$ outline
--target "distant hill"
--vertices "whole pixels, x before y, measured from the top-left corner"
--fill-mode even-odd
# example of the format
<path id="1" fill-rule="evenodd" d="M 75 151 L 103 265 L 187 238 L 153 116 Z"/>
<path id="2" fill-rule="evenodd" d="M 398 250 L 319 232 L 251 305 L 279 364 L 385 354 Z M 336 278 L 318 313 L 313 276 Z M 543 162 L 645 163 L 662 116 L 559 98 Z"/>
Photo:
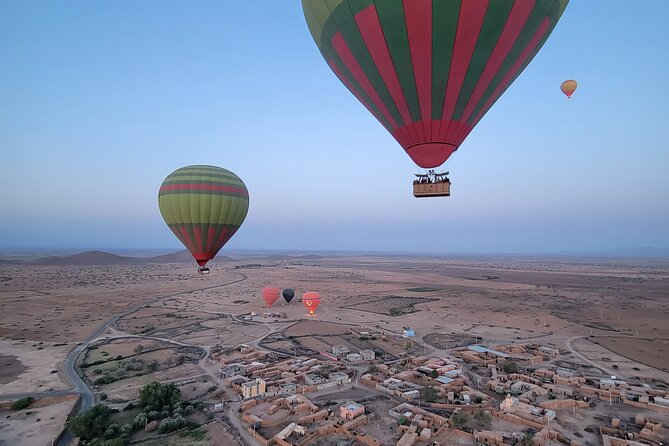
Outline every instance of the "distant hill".
<path id="1" fill-rule="evenodd" d="M 151 263 L 181 263 L 192 262 L 193 258 L 190 253 L 186 250 L 183 250 L 176 252 L 157 256 L 148 258 L 146 260 Z"/>
<path id="2" fill-rule="evenodd" d="M 38 265 L 57 266 L 94 266 L 117 265 L 137 265 L 146 263 L 146 259 L 142 259 L 133 257 L 125 257 L 99 251 L 90 251 L 86 252 L 67 256 L 51 256 L 30 261 L 25 263 Z"/>
<path id="3" fill-rule="evenodd" d="M 0 264 L 14 264 L 19 262 L 15 260 L 11 260 L 1 259 L 0 257 Z"/>
<path id="4" fill-rule="evenodd" d="M 144 259 L 148 262 L 153 263 L 191 263 L 195 261 L 192 256 L 188 250 L 182 250 L 177 252 L 157 256 Z M 219 255 L 214 258 L 211 262 L 215 263 L 218 262 L 229 262 L 235 260 L 228 257 Z"/>
<path id="5" fill-rule="evenodd" d="M 570 251 L 557 253 L 558 255 L 577 256 L 581 257 L 584 256 L 605 257 L 614 258 L 669 258 L 669 249 L 652 247 L 629 247 L 627 248 L 617 248 L 600 250 L 584 251 Z"/>

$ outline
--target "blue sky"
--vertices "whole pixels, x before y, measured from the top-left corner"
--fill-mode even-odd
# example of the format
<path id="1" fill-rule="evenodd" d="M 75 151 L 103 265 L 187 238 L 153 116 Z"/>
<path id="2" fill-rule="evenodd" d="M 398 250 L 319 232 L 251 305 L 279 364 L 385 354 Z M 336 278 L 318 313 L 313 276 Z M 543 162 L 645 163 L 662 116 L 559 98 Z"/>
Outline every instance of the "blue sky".
<path id="1" fill-rule="evenodd" d="M 451 198 L 417 200 L 411 196 L 411 179 L 418 170 L 396 142 L 336 79 L 322 59 L 306 28 L 299 1 L 258 0 L 239 2 L 114 1 L 0 2 L 0 249 L 39 248 L 181 248 L 163 223 L 157 207 L 157 190 L 166 174 L 188 164 L 215 164 L 236 172 L 250 188 L 251 207 L 245 224 L 227 245 L 231 249 L 368 250 L 490 253 L 495 252 L 537 253 L 639 246 L 669 247 L 669 144 L 666 137 L 669 66 L 667 56 L 669 1 L 647 0 L 633 8 L 628 0 L 572 1 L 546 45 L 522 75 L 486 115 L 446 166 L 453 182 Z M 558 92 L 561 80 L 575 77 L 580 85 L 571 101 Z"/>

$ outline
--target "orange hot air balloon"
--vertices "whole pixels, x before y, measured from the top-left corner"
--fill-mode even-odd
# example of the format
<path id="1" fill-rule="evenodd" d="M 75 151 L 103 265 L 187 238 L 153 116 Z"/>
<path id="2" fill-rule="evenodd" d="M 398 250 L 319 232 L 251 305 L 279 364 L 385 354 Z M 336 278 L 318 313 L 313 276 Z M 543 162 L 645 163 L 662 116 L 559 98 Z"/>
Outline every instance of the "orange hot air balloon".
<path id="1" fill-rule="evenodd" d="M 316 292 L 311 291 L 304 293 L 302 298 L 302 302 L 309 312 L 309 315 L 314 315 L 315 310 L 317 309 L 320 303 L 320 295 Z"/>
<path id="2" fill-rule="evenodd" d="M 265 301 L 269 308 L 271 308 L 273 304 L 277 301 L 279 297 L 281 292 L 278 288 L 274 287 L 265 287 L 262 291 L 264 301 Z"/>
<path id="3" fill-rule="evenodd" d="M 572 94 L 573 94 L 577 87 L 577 81 L 573 80 L 567 80 L 563 82 L 562 83 L 560 87 L 561 91 L 569 98 L 571 98 Z"/>

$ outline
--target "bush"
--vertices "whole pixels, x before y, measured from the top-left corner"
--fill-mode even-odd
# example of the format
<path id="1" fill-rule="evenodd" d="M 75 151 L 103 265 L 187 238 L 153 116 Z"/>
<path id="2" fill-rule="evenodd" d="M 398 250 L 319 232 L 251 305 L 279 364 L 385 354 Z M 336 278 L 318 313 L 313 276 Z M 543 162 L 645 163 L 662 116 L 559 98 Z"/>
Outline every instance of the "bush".
<path id="1" fill-rule="evenodd" d="M 120 429 L 120 435 L 123 436 L 130 436 L 134 430 L 134 426 L 133 425 L 128 423 L 129 424 L 124 424 Z"/>
<path id="2" fill-rule="evenodd" d="M 112 439 L 118 436 L 119 432 L 119 428 L 118 424 L 114 423 L 113 422 L 106 430 L 104 434 L 104 438 L 108 439 Z"/>
<path id="3" fill-rule="evenodd" d="M 194 411 L 195 410 L 193 406 L 191 405 L 187 405 L 189 406 L 186 406 L 183 413 L 185 414 L 183 415 L 191 415 Z"/>
<path id="4" fill-rule="evenodd" d="M 516 363 L 512 361 L 506 363 L 503 367 L 503 371 L 507 374 L 512 374 L 517 372 L 518 371 L 518 367 Z"/>
<path id="5" fill-rule="evenodd" d="M 144 346 L 141 344 L 140 344 L 136 346 L 133 351 L 137 354 L 141 353 L 144 349 Z"/>
<path id="6" fill-rule="evenodd" d="M 185 427 L 187 423 L 185 419 L 181 417 L 166 419 L 161 422 L 158 429 L 161 434 L 172 432 Z"/>
<path id="7" fill-rule="evenodd" d="M 478 410 L 474 412 L 473 417 L 474 421 L 479 428 L 483 428 L 487 429 L 490 425 L 491 419 L 491 415 L 487 412 L 483 410 Z"/>
<path id="8" fill-rule="evenodd" d="M 34 400 L 32 397 L 26 397 L 15 401 L 11 406 L 12 411 L 13 410 L 21 410 L 26 408 L 30 406 Z"/>
<path id="9" fill-rule="evenodd" d="M 133 425 L 133 429 L 136 430 L 143 428 L 147 422 L 147 414 L 143 412 L 140 412 L 134 419 L 132 425 Z"/>
<path id="10" fill-rule="evenodd" d="M 450 419 L 452 423 L 456 428 L 461 429 L 465 427 L 469 420 L 468 416 L 464 414 L 461 412 L 457 412 L 452 415 Z"/>

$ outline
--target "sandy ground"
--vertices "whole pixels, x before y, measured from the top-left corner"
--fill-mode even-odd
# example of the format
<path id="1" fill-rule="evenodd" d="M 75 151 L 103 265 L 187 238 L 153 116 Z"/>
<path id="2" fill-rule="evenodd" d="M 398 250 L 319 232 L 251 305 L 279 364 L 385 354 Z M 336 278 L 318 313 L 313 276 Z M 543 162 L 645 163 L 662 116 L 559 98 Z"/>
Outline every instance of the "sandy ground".
<path id="1" fill-rule="evenodd" d="M 0 394 L 7 394 L 53 390 L 62 390 L 67 388 L 57 372 L 58 363 L 63 361 L 71 345 L 56 345 L 46 342 L 35 342 L 31 341 L 25 342 L 5 339 L 0 341 L 0 351 L 3 357 L 7 355 L 17 358 L 23 371 L 18 375 L 13 373 L 9 374 L 3 368 L 2 377 L 7 373 L 7 378 L 0 382 Z"/>
<path id="2" fill-rule="evenodd" d="M 60 433 L 67 417 L 77 398 L 60 398 L 55 402 L 44 400 L 36 400 L 29 408 L 20 411 L 0 410 L 0 446 L 31 445 L 49 445 L 52 439 Z"/>

